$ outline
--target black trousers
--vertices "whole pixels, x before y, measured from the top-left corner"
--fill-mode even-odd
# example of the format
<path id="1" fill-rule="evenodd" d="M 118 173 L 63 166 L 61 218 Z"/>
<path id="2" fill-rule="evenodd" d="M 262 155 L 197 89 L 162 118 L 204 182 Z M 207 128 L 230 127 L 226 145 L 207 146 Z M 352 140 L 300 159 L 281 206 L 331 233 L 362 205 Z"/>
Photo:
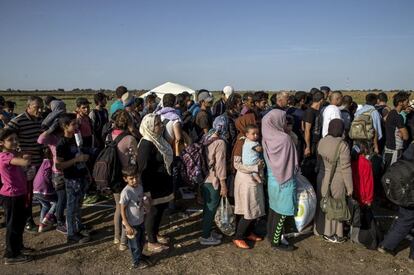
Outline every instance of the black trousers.
<path id="1" fill-rule="evenodd" d="M 168 207 L 168 203 L 164 203 L 162 204 L 151 206 L 149 213 L 146 215 L 145 224 L 145 230 L 147 234 L 149 244 L 150 243 L 157 243 L 157 236 L 159 232 L 159 229 L 162 217 L 164 210 Z"/>
<path id="2" fill-rule="evenodd" d="M 237 227 L 235 237 L 236 240 L 242 240 L 246 238 L 253 230 L 253 226 L 255 219 L 246 219 L 243 217 L 241 217 L 237 225 Z"/>
<path id="3" fill-rule="evenodd" d="M 268 225 L 267 234 L 270 242 L 272 246 L 278 246 L 280 243 L 282 235 L 284 231 L 285 223 L 287 216 L 279 214 L 271 209 L 269 209 L 268 220 Z"/>
<path id="4" fill-rule="evenodd" d="M 26 197 L 25 195 L 15 197 L 10 197 L 2 196 L 1 198 L 5 213 L 6 227 L 6 248 L 5 252 L 4 257 L 9 258 L 13 258 L 19 256 L 21 252 L 20 252 L 23 245 L 23 235 L 26 219 L 25 212 L 27 208 L 25 207 Z"/>

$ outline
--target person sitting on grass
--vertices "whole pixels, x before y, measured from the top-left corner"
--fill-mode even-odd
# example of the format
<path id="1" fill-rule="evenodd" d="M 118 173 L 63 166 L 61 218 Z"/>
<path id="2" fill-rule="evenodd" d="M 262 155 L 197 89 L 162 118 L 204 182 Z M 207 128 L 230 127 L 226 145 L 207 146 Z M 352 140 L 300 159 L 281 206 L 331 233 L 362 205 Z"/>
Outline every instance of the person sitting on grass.
<path id="1" fill-rule="evenodd" d="M 6 247 L 4 255 L 6 265 L 25 263 L 33 259 L 29 256 L 22 254 L 28 250 L 23 247 L 23 234 L 26 222 L 25 207 L 27 192 L 27 182 L 23 167 L 28 167 L 31 163 L 31 159 L 29 155 L 25 154 L 21 156 L 17 155 L 18 138 L 15 130 L 8 128 L 0 131 L 0 145 L 1 149 L 0 158 L 0 172 L 2 184 L 0 191 L 0 196 L 5 213 L 6 227 L 7 227 L 5 239 L 6 243 Z"/>
<path id="2" fill-rule="evenodd" d="M 145 242 L 145 236 L 144 217 L 145 213 L 149 212 L 150 204 L 149 198 L 144 196 L 143 187 L 140 183 L 137 174 L 137 166 L 130 166 L 122 171 L 123 178 L 127 185 L 125 187 L 121 192 L 119 204 L 121 205 L 121 209 L 122 223 L 125 229 L 128 240 L 128 245 L 130 249 L 132 257 L 132 268 L 142 269 L 147 268 L 150 264 L 149 259 L 150 258 L 142 254 Z"/>

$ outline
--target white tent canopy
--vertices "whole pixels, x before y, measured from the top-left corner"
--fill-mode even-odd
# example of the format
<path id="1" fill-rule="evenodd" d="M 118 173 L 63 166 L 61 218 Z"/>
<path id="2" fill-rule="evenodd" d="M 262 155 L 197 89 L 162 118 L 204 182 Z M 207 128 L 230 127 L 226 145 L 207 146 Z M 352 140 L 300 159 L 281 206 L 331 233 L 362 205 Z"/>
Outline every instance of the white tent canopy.
<path id="1" fill-rule="evenodd" d="M 192 95 L 194 96 L 196 91 L 188 87 L 175 83 L 169 82 L 167 82 L 163 84 L 154 88 L 148 92 L 139 97 L 144 98 L 148 95 L 152 93 L 155 93 L 158 97 L 162 99 L 165 94 L 170 93 L 176 95 L 186 91 Z"/>

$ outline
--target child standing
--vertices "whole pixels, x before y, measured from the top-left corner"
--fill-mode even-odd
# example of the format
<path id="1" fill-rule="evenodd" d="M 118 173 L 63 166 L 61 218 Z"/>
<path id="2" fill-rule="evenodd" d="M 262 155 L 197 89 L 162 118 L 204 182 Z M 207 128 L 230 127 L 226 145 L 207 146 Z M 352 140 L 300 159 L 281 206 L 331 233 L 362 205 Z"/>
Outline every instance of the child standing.
<path id="1" fill-rule="evenodd" d="M 87 98 L 86 98 L 81 97 L 76 99 L 76 107 L 77 105 L 76 111 L 78 122 L 79 128 L 79 132 L 81 133 L 83 144 L 84 147 L 89 148 L 93 148 L 93 134 L 92 121 L 89 116 L 90 108 L 90 103 Z"/>
<path id="2" fill-rule="evenodd" d="M 0 170 L 2 185 L 0 192 L 2 204 L 4 208 L 6 221 L 6 237 L 5 264 L 16 264 L 23 263 L 33 260 L 30 256 L 22 255 L 23 245 L 23 233 L 26 221 L 25 212 L 26 207 L 27 185 L 26 177 L 22 167 L 27 167 L 31 164 L 30 155 L 25 155 L 18 157 L 16 152 L 18 141 L 16 132 L 9 128 L 1 130 L 0 135 L 0 145 L 1 149 L 0 158 Z"/>
<path id="3" fill-rule="evenodd" d="M 142 253 L 145 242 L 144 215 L 147 209 L 149 209 L 149 199 L 144 196 L 143 187 L 139 182 L 136 166 L 132 166 L 129 168 L 122 171 L 124 180 L 127 184 L 120 194 L 120 199 L 122 222 L 124 226 L 128 240 L 128 245 L 131 251 L 133 263 L 132 268 L 144 269 L 149 266 L 148 257 L 144 256 Z"/>
<path id="4" fill-rule="evenodd" d="M 52 181 L 52 168 L 53 164 L 52 159 L 52 154 L 49 148 L 47 146 L 44 151 L 44 155 L 45 157 L 34 179 L 33 184 L 33 188 L 34 198 L 40 202 L 41 206 L 39 232 L 44 232 L 49 230 L 54 225 L 56 221 L 55 212 L 56 207 L 57 197 Z"/>
<path id="5" fill-rule="evenodd" d="M 86 154 L 79 152 L 74 135 L 78 128 L 77 119 L 75 114 L 63 114 L 59 120 L 60 126 L 64 133 L 63 136 L 58 143 L 56 149 L 56 168 L 63 172 L 66 190 L 67 202 L 67 243 L 73 243 L 75 242 L 84 243 L 90 240 L 87 236 L 83 236 L 80 232 L 83 227 L 81 223 L 81 202 L 84 192 L 85 185 L 87 184 L 85 179 L 88 173 L 85 163 L 90 157 Z"/>
<path id="6" fill-rule="evenodd" d="M 245 136 L 246 138 L 243 146 L 242 155 L 242 163 L 245 165 L 257 165 L 261 161 L 263 161 L 262 153 L 263 149 L 259 142 L 258 142 L 260 135 L 258 126 L 254 125 L 247 125 L 245 131 Z M 264 177 L 263 174 L 263 169 L 257 173 L 252 173 L 253 180 L 257 183 L 261 183 Z"/>
<path id="7" fill-rule="evenodd" d="M 95 147 L 101 150 L 104 148 L 105 144 L 104 140 L 102 136 L 102 131 L 105 124 L 109 121 L 109 117 L 108 112 L 106 108 L 107 101 L 107 97 L 104 93 L 100 92 L 99 92 L 94 95 L 94 100 L 96 107 L 89 114 L 89 118 L 91 119 L 92 125 L 92 129 L 94 137 L 96 142 Z"/>

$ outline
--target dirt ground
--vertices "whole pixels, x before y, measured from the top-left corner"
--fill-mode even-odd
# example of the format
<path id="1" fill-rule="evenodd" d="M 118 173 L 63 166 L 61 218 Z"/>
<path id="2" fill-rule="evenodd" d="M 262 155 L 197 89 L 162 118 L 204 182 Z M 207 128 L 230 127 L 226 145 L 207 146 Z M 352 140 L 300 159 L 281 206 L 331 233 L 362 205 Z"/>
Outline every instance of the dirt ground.
<path id="1" fill-rule="evenodd" d="M 408 261 L 408 251 L 407 244 L 403 245 L 398 255 L 394 257 L 368 250 L 359 245 L 348 242 L 341 244 L 326 243 L 318 237 L 313 236 L 301 237 L 294 240 L 297 250 L 293 252 L 281 252 L 272 250 L 267 240 L 258 243 L 250 250 L 241 250 L 232 245 L 231 238 L 226 237 L 223 244 L 213 247 L 202 246 L 197 242 L 200 235 L 200 212 L 194 212 L 188 215 L 176 214 L 165 217 L 161 231 L 172 238 L 171 250 L 151 257 L 157 264 L 143 271 L 129 270 L 131 260 L 129 250 L 121 252 L 113 242 L 112 209 L 99 206 L 92 206 L 83 208 L 83 216 L 86 223 L 94 228 L 91 232 L 91 242 L 83 245 L 74 245 L 68 246 L 63 235 L 53 230 L 45 233 L 33 234 L 24 233 L 25 245 L 36 249 L 33 262 L 15 266 L 1 265 L 0 274 L 131 274 L 135 273 L 148 274 L 414 274 L 414 264 Z M 4 243 L 5 229 L 0 229 L 1 240 L 0 253 L 4 253 Z M 38 206 L 34 210 L 38 215 Z"/>

